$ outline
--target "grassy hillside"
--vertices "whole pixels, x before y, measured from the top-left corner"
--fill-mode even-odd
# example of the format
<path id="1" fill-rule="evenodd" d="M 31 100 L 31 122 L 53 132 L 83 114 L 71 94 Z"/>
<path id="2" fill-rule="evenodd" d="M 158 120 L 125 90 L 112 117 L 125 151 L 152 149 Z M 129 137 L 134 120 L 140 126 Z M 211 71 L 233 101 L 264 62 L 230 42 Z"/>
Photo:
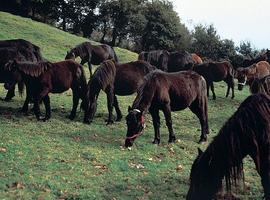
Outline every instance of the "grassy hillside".
<path id="1" fill-rule="evenodd" d="M 201 145 L 196 143 L 199 139 L 200 128 L 198 119 L 188 110 L 172 113 L 174 130 L 178 141 L 172 145 L 167 144 L 168 136 L 162 112 L 161 145 L 157 146 L 150 144 L 154 136 L 150 115 L 145 116 L 147 126 L 143 135 L 137 139 L 135 146 L 130 150 L 122 148 L 126 131 L 125 120 L 107 127 L 104 121 L 107 117 L 106 98 L 103 92 L 99 98 L 97 114 L 91 126 L 82 123 L 83 113 L 79 112 L 75 120 L 71 121 L 66 118 L 70 111 L 72 98 L 70 91 L 59 95 L 51 95 L 52 117 L 50 121 L 45 123 L 37 122 L 32 113 L 26 116 L 22 115 L 18 111 L 24 99 L 17 95 L 12 102 L 6 102 L 0 101 L 0 199 L 7 199 L 184 199 L 188 189 L 190 168 L 193 161 L 197 154 L 197 147 L 205 149 L 209 143 Z M 47 59 L 55 61 L 63 59 L 67 50 L 71 47 L 86 40 L 86 39 L 66 33 L 52 27 L 23 18 L 0 12 L 0 39 L 24 38 L 40 46 L 44 55 Z M 235 91 L 237 97 L 233 100 L 224 98 L 226 90 L 225 83 L 215 83 L 217 100 L 209 99 L 209 123 L 210 129 L 209 142 L 215 136 L 223 124 L 235 111 L 239 105 L 249 94 L 247 89 L 241 92 Z M 263 196 L 259 178 L 252 163 L 248 157 L 245 161 L 245 190 L 241 189 L 236 192 L 241 199 L 259 199 Z M 122 62 L 136 59 L 137 55 L 131 52 L 117 48 L 116 52 Z M 135 96 L 119 97 L 120 107 L 125 115 Z M 4 97 L 6 92 L 0 84 L 0 96 Z"/>

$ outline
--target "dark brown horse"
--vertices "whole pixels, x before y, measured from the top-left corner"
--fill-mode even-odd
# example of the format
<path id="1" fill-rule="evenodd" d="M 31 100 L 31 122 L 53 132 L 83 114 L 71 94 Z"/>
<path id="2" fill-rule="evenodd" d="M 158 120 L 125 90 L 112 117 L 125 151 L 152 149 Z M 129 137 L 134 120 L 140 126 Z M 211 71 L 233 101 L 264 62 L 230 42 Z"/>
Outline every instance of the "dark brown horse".
<path id="1" fill-rule="evenodd" d="M 25 40 L 19 39 L 15 39 L 17 40 L 1 40 L 0 43 L 0 82 L 4 84 L 7 80 L 6 79 L 8 76 L 4 70 L 4 68 L 5 64 L 12 60 L 17 59 L 15 60 L 22 61 L 28 61 L 35 62 L 43 60 L 39 47 Z M 12 99 L 15 95 L 15 87 L 9 89 L 7 94 L 4 101 L 8 101 Z M 21 87 L 24 85 L 21 83 L 19 83 L 19 87 Z"/>
<path id="2" fill-rule="evenodd" d="M 124 96 L 132 94 L 136 92 L 139 87 L 143 84 L 144 80 L 144 76 L 155 69 L 155 67 L 144 61 L 139 61 L 131 62 L 123 64 L 117 64 L 110 60 L 103 62 L 96 70 L 88 84 L 88 89 L 86 97 L 86 110 L 84 120 L 85 123 L 91 123 L 96 111 L 97 106 L 97 102 L 98 96 L 101 90 L 105 91 L 107 95 L 107 103 L 109 115 L 108 117 L 107 124 L 113 123 L 112 114 L 113 108 L 114 106 L 117 114 L 116 121 L 120 121 L 122 117 L 122 114 L 119 107 L 116 95 Z"/>
<path id="3" fill-rule="evenodd" d="M 252 158 L 256 166 L 257 171 L 261 177 L 262 185 L 264 189 L 265 199 L 270 200 L 270 98 L 263 94 L 257 94 L 249 97 L 244 101 L 230 119 L 228 120 L 208 147 L 205 152 L 200 151 L 192 166 L 190 176 L 190 187 L 187 196 L 187 200 L 212 200 L 222 185 L 222 179 L 225 178 L 227 189 L 230 191 L 232 183 L 234 184 L 243 172 L 243 164 L 242 160 L 248 155 Z"/>
<path id="4" fill-rule="evenodd" d="M 127 133 L 125 143 L 125 147 L 132 146 L 135 139 L 140 135 L 141 135 L 144 128 L 144 116 L 148 109 L 152 117 L 155 134 L 153 144 L 160 144 L 160 123 L 159 110 L 163 111 L 169 132 L 169 143 L 175 142 L 175 136 L 172 127 L 171 111 L 177 111 L 182 110 L 188 107 L 200 120 L 201 128 L 201 133 L 200 142 L 206 141 L 209 131 L 208 124 L 208 108 L 206 90 L 206 82 L 201 76 L 194 72 L 190 71 L 186 71 L 174 73 L 167 73 L 157 70 L 146 76 L 145 81 L 141 88 L 140 88 L 131 108 L 129 107 L 128 114 L 126 118 L 127 124 Z"/>
<path id="5" fill-rule="evenodd" d="M 187 70 L 191 69 L 194 63 L 192 57 L 192 55 L 186 51 L 183 51 L 169 52 L 165 50 L 157 50 L 153 51 L 145 52 L 140 53 L 138 59 L 140 60 L 144 60 L 155 66 L 159 69 L 166 72 L 175 72 L 180 71 Z"/>
<path id="6" fill-rule="evenodd" d="M 229 62 L 225 61 L 223 62 L 214 62 L 206 63 L 198 65 L 195 65 L 193 69 L 195 71 L 204 77 L 206 81 L 207 85 L 207 96 L 209 96 L 209 88 L 210 86 L 213 95 L 213 99 L 217 99 L 214 91 L 214 86 L 213 82 L 218 82 L 223 80 L 223 81 L 227 83 L 227 90 L 226 97 L 228 97 L 230 89 L 231 87 L 232 93 L 232 100 L 234 97 L 234 74 L 235 72 L 232 65 Z"/>
<path id="7" fill-rule="evenodd" d="M 28 62 L 19 62 L 15 61 L 6 66 L 11 73 L 11 77 L 9 83 L 6 83 L 7 87 L 12 87 L 17 82 L 23 81 L 26 86 L 27 96 L 22 110 L 28 110 L 28 104 L 31 98 L 35 99 L 34 100 L 34 112 L 38 120 L 42 120 L 44 121 L 48 120 L 51 116 L 50 99 L 48 95 L 50 93 L 61 93 L 71 88 L 73 92 L 73 107 L 69 119 L 75 119 L 76 111 L 80 97 L 84 100 L 86 89 L 86 79 L 84 74 L 83 67 L 74 61 L 70 60 L 55 63 L 47 62 L 30 63 Z M 41 101 L 43 101 L 46 109 L 46 113 L 45 118 L 40 118 L 40 110 L 39 105 Z"/>
<path id="8" fill-rule="evenodd" d="M 86 63 L 88 63 L 89 70 L 90 72 L 90 76 L 92 76 L 92 65 L 90 64 L 98 65 L 104 61 L 110 59 L 114 59 L 117 63 L 118 61 L 118 59 L 114 50 L 111 46 L 105 44 L 99 45 L 93 45 L 89 42 L 83 42 L 72 49 L 68 52 L 67 53 L 65 59 L 71 59 L 75 60 L 76 57 L 80 57 L 81 59 L 81 65 L 83 65 Z"/>
<path id="9" fill-rule="evenodd" d="M 253 82 L 252 82 L 250 86 L 250 90 L 252 94 L 263 93 L 270 96 L 270 75 L 269 75 L 267 76 L 266 76 L 260 79 L 259 78 L 255 78 Z"/>
<path id="10" fill-rule="evenodd" d="M 263 54 L 261 54 L 254 58 L 247 58 L 243 60 L 243 63 L 241 67 L 245 68 L 257 63 L 261 61 L 266 61 L 268 60 L 267 53 Z"/>
<path id="11" fill-rule="evenodd" d="M 168 71 L 168 64 L 169 52 L 165 50 L 154 50 L 152 51 L 144 51 L 139 54 L 138 59 L 139 60 L 143 60 L 149 62 L 150 64 L 163 71 Z"/>
<path id="12" fill-rule="evenodd" d="M 250 85 L 255 78 L 262 78 L 268 75 L 270 75 L 270 64 L 266 61 L 261 61 L 257 63 L 250 66 L 246 68 L 238 68 L 237 70 L 238 88 L 240 90 L 242 90 L 245 84 L 247 83 Z"/>

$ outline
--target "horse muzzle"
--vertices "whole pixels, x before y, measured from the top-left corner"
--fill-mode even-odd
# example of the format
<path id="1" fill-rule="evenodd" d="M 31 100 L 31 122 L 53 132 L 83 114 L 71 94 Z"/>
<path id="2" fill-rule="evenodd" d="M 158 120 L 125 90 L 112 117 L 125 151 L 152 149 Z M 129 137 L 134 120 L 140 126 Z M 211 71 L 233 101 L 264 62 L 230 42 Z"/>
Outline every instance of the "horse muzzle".
<path id="1" fill-rule="evenodd" d="M 242 91 L 245 84 L 243 83 L 238 83 L 238 90 L 241 91 Z"/>

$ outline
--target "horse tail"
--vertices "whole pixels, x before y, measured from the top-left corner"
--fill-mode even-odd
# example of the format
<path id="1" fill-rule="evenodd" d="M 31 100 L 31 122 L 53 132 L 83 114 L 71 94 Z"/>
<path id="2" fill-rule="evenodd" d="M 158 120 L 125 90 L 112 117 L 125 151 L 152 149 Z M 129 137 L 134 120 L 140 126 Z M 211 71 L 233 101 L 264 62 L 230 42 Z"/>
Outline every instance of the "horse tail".
<path id="1" fill-rule="evenodd" d="M 87 86 L 87 82 L 84 70 L 82 65 L 79 65 L 79 73 L 77 73 L 77 79 L 79 83 L 80 91 L 80 97 L 82 100 L 81 106 L 80 106 L 85 112 L 86 108 L 86 100 Z"/>
<path id="2" fill-rule="evenodd" d="M 113 47 L 111 47 L 112 49 L 114 59 L 117 64 L 119 61 L 119 60 Z"/>

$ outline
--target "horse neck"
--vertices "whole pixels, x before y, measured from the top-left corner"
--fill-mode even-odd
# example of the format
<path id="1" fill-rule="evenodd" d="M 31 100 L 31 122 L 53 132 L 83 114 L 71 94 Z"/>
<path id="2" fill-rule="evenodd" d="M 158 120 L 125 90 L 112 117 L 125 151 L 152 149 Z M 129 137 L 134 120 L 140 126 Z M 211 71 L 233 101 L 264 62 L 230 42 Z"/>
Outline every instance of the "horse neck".
<path id="1" fill-rule="evenodd" d="M 155 88 L 153 87 L 149 87 L 145 86 L 141 88 L 141 89 L 138 93 L 133 103 L 132 108 L 134 109 L 138 109 L 142 112 L 143 112 L 147 111 L 149 107 L 150 107 L 154 96 L 155 90 Z"/>

